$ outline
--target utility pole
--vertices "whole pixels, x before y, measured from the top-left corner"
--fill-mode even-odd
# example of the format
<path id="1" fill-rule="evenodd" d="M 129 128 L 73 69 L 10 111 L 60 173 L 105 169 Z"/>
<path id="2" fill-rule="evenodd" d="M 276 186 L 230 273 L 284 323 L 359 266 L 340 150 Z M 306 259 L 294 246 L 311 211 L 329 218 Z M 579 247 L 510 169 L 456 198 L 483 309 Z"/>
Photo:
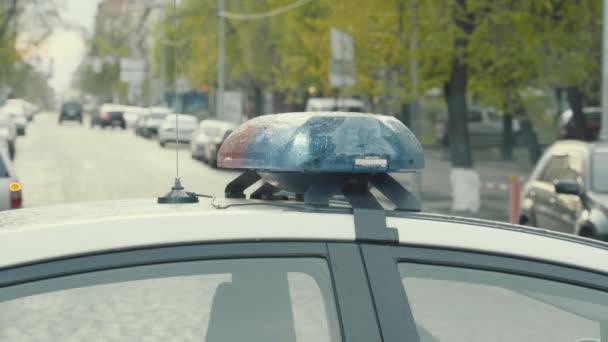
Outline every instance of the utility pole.
<path id="1" fill-rule="evenodd" d="M 164 9 L 162 16 L 163 16 L 163 24 L 161 32 L 161 59 L 160 63 L 161 89 L 161 99 L 160 103 L 165 105 L 166 82 L 166 67 L 167 61 L 166 50 L 167 46 L 166 37 L 166 29 L 167 17 Z"/>
<path id="2" fill-rule="evenodd" d="M 224 114 L 223 112 L 224 98 L 224 78 L 225 56 L 225 28 L 224 5 L 224 0 L 218 0 L 218 67 L 218 84 L 216 102 L 216 116 L 220 116 Z"/>
<path id="3" fill-rule="evenodd" d="M 412 88 L 412 96 L 410 117 L 411 128 L 412 132 L 420 139 L 422 134 L 421 119 L 420 110 L 418 100 L 418 90 L 419 86 L 418 75 L 417 50 L 418 41 L 417 43 L 418 25 L 417 17 L 418 5 L 417 0 L 411 0 L 411 38 L 410 42 L 411 60 L 411 73 L 410 73 Z M 422 177 L 421 172 L 415 172 L 413 175 L 411 191 L 421 200 L 422 182 Z"/>
<path id="4" fill-rule="evenodd" d="M 608 0 L 603 0 L 603 35 L 602 58 L 602 75 L 601 98 L 602 112 L 600 136 L 600 140 L 604 141 L 608 141 Z"/>

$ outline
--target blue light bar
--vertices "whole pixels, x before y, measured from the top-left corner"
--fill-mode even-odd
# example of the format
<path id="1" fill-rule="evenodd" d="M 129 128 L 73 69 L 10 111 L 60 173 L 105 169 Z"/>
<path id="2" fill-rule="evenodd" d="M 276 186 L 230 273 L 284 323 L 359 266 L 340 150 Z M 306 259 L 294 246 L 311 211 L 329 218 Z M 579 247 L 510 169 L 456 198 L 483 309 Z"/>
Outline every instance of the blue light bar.
<path id="1" fill-rule="evenodd" d="M 329 112 L 306 112 L 304 113 L 289 113 L 261 116 L 244 123 L 225 140 L 218 154 L 218 166 L 222 168 L 245 169 L 274 172 L 354 173 L 393 172 L 410 172 L 423 169 L 425 165 L 424 151 L 414 135 L 403 123 L 391 116 L 355 113 Z"/>

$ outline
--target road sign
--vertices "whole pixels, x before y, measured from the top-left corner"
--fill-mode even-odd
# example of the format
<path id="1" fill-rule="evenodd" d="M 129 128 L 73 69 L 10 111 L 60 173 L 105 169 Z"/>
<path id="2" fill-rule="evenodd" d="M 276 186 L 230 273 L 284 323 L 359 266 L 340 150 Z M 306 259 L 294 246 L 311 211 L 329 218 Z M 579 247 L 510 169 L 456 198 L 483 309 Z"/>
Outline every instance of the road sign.
<path id="1" fill-rule="evenodd" d="M 356 84 L 355 71 L 355 60 L 353 39 L 350 35 L 342 31 L 332 28 L 330 32 L 331 44 L 330 72 L 329 79 L 331 87 L 340 88 L 353 86 Z"/>
<path id="2" fill-rule="evenodd" d="M 140 83 L 144 81 L 145 75 L 145 60 L 141 58 L 120 58 L 120 80 L 124 82 L 133 83 Z"/>

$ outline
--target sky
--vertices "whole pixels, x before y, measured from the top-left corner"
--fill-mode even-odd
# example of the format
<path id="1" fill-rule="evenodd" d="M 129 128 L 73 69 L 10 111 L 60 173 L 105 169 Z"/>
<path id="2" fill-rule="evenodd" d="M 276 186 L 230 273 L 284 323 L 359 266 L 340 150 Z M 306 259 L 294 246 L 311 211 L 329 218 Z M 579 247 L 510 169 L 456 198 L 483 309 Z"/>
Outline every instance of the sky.
<path id="1" fill-rule="evenodd" d="M 58 92 L 63 93 L 69 89 L 72 74 L 78 66 L 86 52 L 85 38 L 82 36 L 82 32 L 75 30 L 66 30 L 58 27 L 39 48 L 37 51 L 41 58 L 40 68 L 46 71 L 50 71 L 50 59 L 54 61 L 53 73 L 49 83 Z M 100 0 L 58 0 L 61 7 L 61 15 L 64 20 L 69 23 L 83 28 L 90 34 L 93 29 L 97 6 Z"/>

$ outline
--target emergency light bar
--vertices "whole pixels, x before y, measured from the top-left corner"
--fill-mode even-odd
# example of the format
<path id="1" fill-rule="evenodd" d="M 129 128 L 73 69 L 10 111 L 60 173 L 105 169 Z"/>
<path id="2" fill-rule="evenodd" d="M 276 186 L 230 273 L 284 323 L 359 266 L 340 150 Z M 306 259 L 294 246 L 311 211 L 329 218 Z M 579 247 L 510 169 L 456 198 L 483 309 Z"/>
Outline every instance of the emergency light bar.
<path id="1" fill-rule="evenodd" d="M 219 168 L 246 169 L 274 172 L 347 173 L 400 172 L 411 172 L 423 169 L 425 164 L 423 149 L 414 135 L 407 127 L 394 117 L 369 114 L 333 112 L 306 112 L 304 113 L 290 113 L 261 116 L 244 123 L 225 140 L 218 154 L 217 160 Z"/>
<path id="2" fill-rule="evenodd" d="M 227 185 L 225 192 L 226 198 L 245 198 L 244 190 L 263 179 L 263 185 L 249 195 L 251 199 L 286 200 L 285 192 L 294 193 L 296 199 L 312 206 L 327 206 L 334 195 L 341 194 L 348 199 L 354 210 L 382 208 L 369 190 L 373 186 L 386 196 L 395 205 L 395 209 L 419 211 L 421 206 L 419 201 L 387 173 L 392 172 L 413 172 L 424 168 L 425 161 L 422 147 L 411 131 L 397 119 L 387 116 L 356 113 L 328 112 L 309 112 L 268 115 L 253 119 L 242 125 L 229 136 L 222 145 L 218 154 L 218 166 L 223 168 L 244 169 L 243 173 Z"/>

